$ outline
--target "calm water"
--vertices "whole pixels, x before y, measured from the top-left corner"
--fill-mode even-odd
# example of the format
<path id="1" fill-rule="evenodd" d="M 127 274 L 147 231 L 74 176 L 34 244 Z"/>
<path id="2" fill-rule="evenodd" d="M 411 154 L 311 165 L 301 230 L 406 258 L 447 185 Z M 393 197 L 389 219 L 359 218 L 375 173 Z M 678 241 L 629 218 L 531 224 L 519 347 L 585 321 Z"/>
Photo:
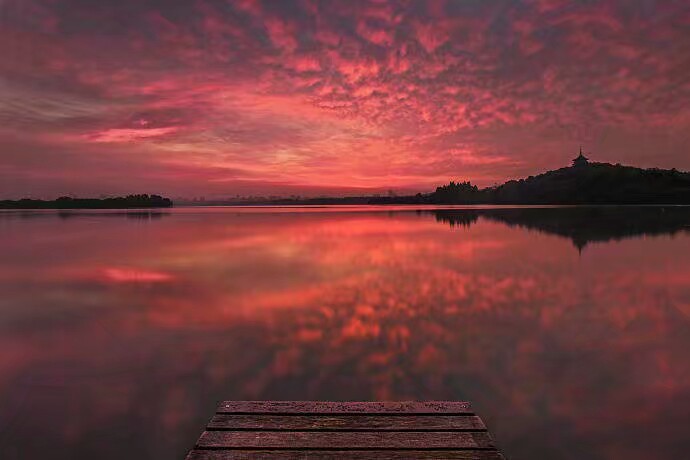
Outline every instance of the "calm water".
<path id="1" fill-rule="evenodd" d="M 325 400 L 444 399 L 471 400 L 510 459 L 685 459 L 690 449 L 690 214 L 689 208 L 462 209 L 413 211 L 402 208 L 220 209 L 177 209 L 166 212 L 0 212 L 0 459 L 181 459 L 193 444 L 220 399 L 321 399 Z"/>

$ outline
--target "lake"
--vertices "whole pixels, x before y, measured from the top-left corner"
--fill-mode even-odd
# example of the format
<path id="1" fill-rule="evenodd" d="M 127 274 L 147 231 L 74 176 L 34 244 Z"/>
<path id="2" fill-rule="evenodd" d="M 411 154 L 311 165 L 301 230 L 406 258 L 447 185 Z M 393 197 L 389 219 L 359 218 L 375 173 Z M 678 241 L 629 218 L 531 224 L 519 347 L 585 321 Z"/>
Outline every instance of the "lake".
<path id="1" fill-rule="evenodd" d="M 10 211 L 0 213 L 0 457 L 4 459 L 183 459 L 221 399 L 367 400 L 470 400 L 509 459 L 673 459 L 687 457 L 690 445 L 690 207 L 486 208 L 423 209 L 402 207 L 182 208 L 160 211 Z"/>

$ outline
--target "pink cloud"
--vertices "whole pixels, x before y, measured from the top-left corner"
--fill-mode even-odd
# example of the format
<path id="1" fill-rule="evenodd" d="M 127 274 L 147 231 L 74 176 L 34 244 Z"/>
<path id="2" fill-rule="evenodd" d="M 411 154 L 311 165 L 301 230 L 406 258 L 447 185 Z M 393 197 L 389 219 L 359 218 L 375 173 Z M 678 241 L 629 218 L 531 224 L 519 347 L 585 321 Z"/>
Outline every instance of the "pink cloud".
<path id="1" fill-rule="evenodd" d="M 433 22 L 429 23 L 415 22 L 414 25 L 417 39 L 427 52 L 428 53 L 434 53 L 438 47 L 443 45 L 449 38 L 448 34 L 438 24 Z"/>
<path id="2" fill-rule="evenodd" d="M 107 143 L 112 142 L 132 142 L 144 139 L 161 137 L 178 131 L 179 127 L 172 126 L 168 127 L 135 129 L 119 128 L 114 128 L 85 135 L 84 137 L 90 141 L 95 142 L 103 142 Z"/>
<path id="3" fill-rule="evenodd" d="M 298 43 L 295 37 L 295 28 L 288 22 L 276 17 L 269 17 L 264 19 L 264 24 L 267 32 L 274 46 L 289 52 L 294 52 L 298 45 Z"/>
<path id="4" fill-rule="evenodd" d="M 364 19 L 357 22 L 357 31 L 360 36 L 372 43 L 382 46 L 390 46 L 394 41 L 394 31 L 390 29 L 377 27 L 369 25 Z"/>
<path id="5" fill-rule="evenodd" d="M 321 65 L 319 59 L 315 57 L 309 56 L 296 56 L 295 58 L 284 61 L 285 66 L 296 70 L 300 72 L 318 71 L 321 70 Z"/>
<path id="6" fill-rule="evenodd" d="M 356 188 L 411 186 L 422 191 L 452 176 L 458 168 L 482 185 L 566 164 L 586 127 L 597 124 L 599 132 L 616 132 L 615 141 L 604 142 L 602 135 L 584 136 L 591 150 L 621 162 L 636 161 L 665 167 L 690 168 L 682 141 L 689 117 L 682 76 L 687 72 L 687 42 L 680 26 L 686 15 L 671 4 L 645 11 L 610 0 L 594 3 L 555 1 L 526 2 L 520 7 L 487 3 L 415 2 L 295 2 L 269 8 L 260 1 L 214 2 L 200 1 L 178 6 L 115 8 L 108 3 L 71 11 L 57 4 L 38 0 L 40 20 L 28 20 L 9 7 L 0 29 L 1 70 L 6 77 L 0 91 L 0 144 L 11 146 L 16 135 L 30 128 L 42 149 L 51 142 L 51 150 L 99 154 L 122 143 L 158 163 L 194 170 L 187 187 L 218 191 L 223 180 L 228 194 L 248 183 L 263 183 L 266 191 L 285 186 L 312 190 L 348 180 Z M 21 162 L 18 154 L 2 157 L 0 171 L 15 171 Z M 470 149 L 474 157 L 452 157 L 452 149 Z M 214 182 L 203 180 L 203 171 L 208 171 Z M 86 19 L 95 27 L 77 28 Z M 57 31 L 48 39 L 45 27 Z M 226 179 L 217 171 L 233 171 Z M 139 167 L 122 163 L 120 170 Z M 47 173 L 35 167 L 34 175 Z"/>

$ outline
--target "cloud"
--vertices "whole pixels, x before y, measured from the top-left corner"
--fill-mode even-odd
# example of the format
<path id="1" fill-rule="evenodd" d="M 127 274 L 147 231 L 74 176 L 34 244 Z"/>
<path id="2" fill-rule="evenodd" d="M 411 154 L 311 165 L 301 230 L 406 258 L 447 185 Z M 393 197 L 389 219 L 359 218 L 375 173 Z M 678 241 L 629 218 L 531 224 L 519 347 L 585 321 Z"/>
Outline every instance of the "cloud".
<path id="1" fill-rule="evenodd" d="M 204 1 L 149 4 L 127 0 L 84 5 L 74 0 L 63 2 L 6 0 L 2 6 L 0 37 L 0 120 L 14 134 L 28 129 L 42 139 L 51 139 L 55 151 L 78 142 L 80 152 L 101 144 L 128 143 L 161 163 L 214 168 L 223 166 L 264 176 L 267 193 L 276 182 L 309 188 L 347 181 L 354 187 L 408 187 L 424 189 L 459 174 L 483 185 L 561 165 L 583 141 L 592 152 L 624 163 L 633 160 L 664 167 L 690 168 L 684 145 L 676 134 L 688 128 L 687 58 L 690 42 L 683 26 L 690 14 L 680 3 L 648 4 L 610 0 L 598 2 L 532 1 L 520 3 L 392 1 L 330 2 Z M 579 136 L 595 125 L 598 132 L 626 133 L 615 137 Z M 452 151 L 468 152 L 462 162 Z"/>
<path id="2" fill-rule="evenodd" d="M 98 142 L 130 142 L 144 139 L 161 137 L 176 132 L 179 128 L 172 126 L 171 127 L 144 129 L 127 129 L 115 128 L 109 129 L 99 132 L 87 134 L 85 136 L 89 141 Z"/>

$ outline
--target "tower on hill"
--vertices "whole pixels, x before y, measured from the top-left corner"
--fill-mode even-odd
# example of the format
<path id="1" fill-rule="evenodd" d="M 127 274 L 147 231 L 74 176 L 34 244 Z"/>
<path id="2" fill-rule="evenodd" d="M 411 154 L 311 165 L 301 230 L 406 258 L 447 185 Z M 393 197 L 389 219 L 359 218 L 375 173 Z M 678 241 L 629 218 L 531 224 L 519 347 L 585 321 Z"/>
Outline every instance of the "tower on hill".
<path id="1" fill-rule="evenodd" d="M 589 163 L 589 159 L 583 155 L 582 148 L 583 147 L 580 147 L 579 156 L 572 160 L 572 166 L 575 167 L 583 167 L 588 165 Z"/>

